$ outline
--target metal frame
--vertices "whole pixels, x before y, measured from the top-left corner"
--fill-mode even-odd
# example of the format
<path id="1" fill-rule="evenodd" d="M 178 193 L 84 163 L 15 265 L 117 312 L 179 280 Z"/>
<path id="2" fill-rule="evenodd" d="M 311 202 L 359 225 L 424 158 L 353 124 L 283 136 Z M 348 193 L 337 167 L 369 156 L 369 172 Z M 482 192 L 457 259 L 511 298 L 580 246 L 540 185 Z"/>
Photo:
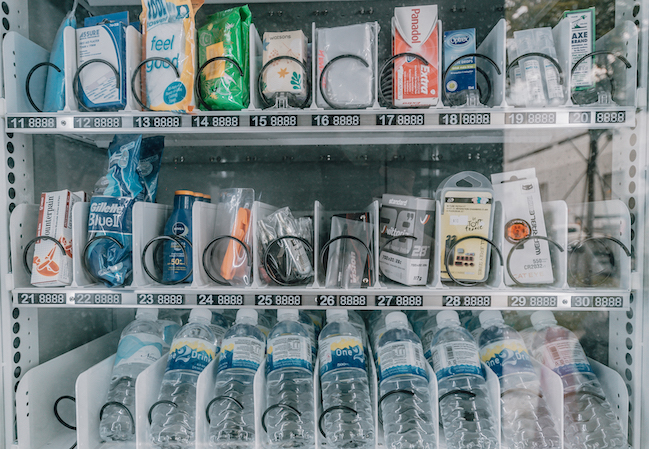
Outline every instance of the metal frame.
<path id="1" fill-rule="evenodd" d="M 643 251 L 649 234 L 646 224 L 648 203 L 647 152 L 649 117 L 646 112 L 648 36 L 644 27 L 640 34 L 638 67 L 639 71 L 638 108 L 635 127 L 618 129 L 613 138 L 613 194 L 625 201 L 634 217 L 632 244 L 636 256 L 632 279 L 633 299 L 627 312 L 610 312 L 609 337 L 609 366 L 621 373 L 629 391 L 629 435 L 633 447 L 641 448 L 641 441 L 649 441 L 649 427 L 646 418 L 642 421 L 642 407 L 649 403 L 649 389 L 638 391 L 645 384 L 642 372 L 649 373 L 649 361 L 642 343 L 649 338 L 649 326 L 642 325 L 649 320 L 649 307 L 644 307 L 645 297 L 649 296 L 649 261 L 649 252 Z M 9 216 L 16 204 L 34 202 L 32 150 L 32 138 L 30 134 L 6 134 L 4 119 L 0 121 L 0 140 L 5 158 L 0 166 L 0 177 L 3 187 L 0 197 L 0 210 L 7 215 L 0 222 L 0 324 L 3 368 L 0 415 L 4 428 L 4 447 L 11 447 L 16 441 L 14 422 L 15 414 L 14 397 L 16 385 L 28 369 L 39 364 L 38 334 L 42 324 L 38 320 L 38 308 L 15 307 L 12 300 L 12 282 L 9 239 Z M 637 20 L 641 27 L 649 22 L 649 0 L 638 2 L 616 0 L 616 23 L 626 20 Z M 23 0 L 5 0 L 9 8 L 9 15 L 0 10 L 0 19 L 7 18 L 11 30 L 29 36 L 27 3 Z M 438 141 L 451 142 L 462 136 L 458 133 L 446 133 L 427 136 L 422 135 L 413 140 L 424 142 Z M 293 144 L 307 139 L 303 136 L 277 137 L 277 144 Z M 328 136 L 338 143 L 344 143 L 354 139 L 353 133 L 346 136 Z M 90 5 L 111 4 L 105 0 L 89 0 Z M 243 145 L 247 144 L 231 136 L 232 144 Z M 391 138 L 387 135 L 375 140 L 384 143 Z M 248 136 L 261 141 L 268 136 Z M 195 143 L 199 145 L 208 141 L 207 135 L 205 140 Z M 0 103 L 4 109 L 4 100 L 0 98 Z M 403 141 L 403 136 L 398 136 L 397 141 Z M 634 16 L 636 5 L 640 7 Z M 0 82 L 3 75 L 0 70 Z"/>

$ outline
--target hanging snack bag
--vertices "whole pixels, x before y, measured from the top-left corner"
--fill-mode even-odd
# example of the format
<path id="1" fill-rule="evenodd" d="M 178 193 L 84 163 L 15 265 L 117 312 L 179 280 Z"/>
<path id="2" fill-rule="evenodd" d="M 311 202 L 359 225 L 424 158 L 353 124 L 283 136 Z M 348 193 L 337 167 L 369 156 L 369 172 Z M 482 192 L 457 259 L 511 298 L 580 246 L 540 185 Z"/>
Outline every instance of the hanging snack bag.
<path id="1" fill-rule="evenodd" d="M 116 135 L 109 147 L 109 166 L 104 189 L 101 195 L 92 196 L 88 225 L 88 241 L 100 237 L 90 245 L 87 255 L 87 265 L 89 270 L 96 278 L 101 279 L 109 288 L 127 284 L 132 272 L 132 209 L 135 202 L 155 198 L 159 164 L 142 161 L 143 147 L 147 147 L 146 152 L 150 158 L 152 154 L 161 154 L 163 141 L 159 136 L 142 140 L 142 136 L 124 135 Z M 145 175 L 148 179 L 144 180 L 142 167 L 150 164 L 151 171 Z"/>
<path id="2" fill-rule="evenodd" d="M 180 78 L 176 77 L 174 70 L 167 64 L 159 60 L 148 61 L 144 68 L 146 74 L 144 82 L 146 95 L 145 103 L 153 111 L 175 111 L 188 112 L 194 109 L 193 94 L 196 67 L 195 48 L 195 14 L 205 0 L 142 0 L 143 11 L 140 17 L 143 31 L 143 58 L 160 57 L 170 60 L 180 73 Z"/>
<path id="3" fill-rule="evenodd" d="M 215 57 L 229 57 L 237 63 L 243 72 L 243 77 L 233 62 L 224 60 L 217 60 L 207 65 L 200 75 L 200 93 L 203 100 L 210 109 L 217 110 L 240 110 L 246 108 L 249 103 L 249 30 L 251 22 L 251 13 L 247 5 L 215 13 L 210 16 L 207 24 L 198 30 L 198 41 L 199 67 L 207 61 Z"/>

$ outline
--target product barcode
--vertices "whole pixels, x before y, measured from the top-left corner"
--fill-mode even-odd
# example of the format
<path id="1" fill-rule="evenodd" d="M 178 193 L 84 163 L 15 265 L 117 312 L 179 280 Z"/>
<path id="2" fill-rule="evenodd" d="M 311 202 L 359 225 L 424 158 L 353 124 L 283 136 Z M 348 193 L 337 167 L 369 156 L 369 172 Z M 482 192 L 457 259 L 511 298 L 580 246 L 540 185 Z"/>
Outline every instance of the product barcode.
<path id="1" fill-rule="evenodd" d="M 551 346 L 550 345 L 549 350 L 553 359 L 558 362 L 560 359 L 561 357 L 556 347 Z"/>
<path id="2" fill-rule="evenodd" d="M 453 349 L 451 346 L 447 346 L 446 349 L 446 356 L 448 363 L 448 365 L 454 365 L 455 359 Z"/>

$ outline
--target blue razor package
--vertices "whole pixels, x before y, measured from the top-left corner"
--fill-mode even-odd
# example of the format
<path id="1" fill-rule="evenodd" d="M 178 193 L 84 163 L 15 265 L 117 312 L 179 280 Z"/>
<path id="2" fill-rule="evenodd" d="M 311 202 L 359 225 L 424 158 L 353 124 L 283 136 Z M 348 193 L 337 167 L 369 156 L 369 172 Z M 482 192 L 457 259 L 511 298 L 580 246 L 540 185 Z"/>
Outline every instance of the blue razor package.
<path id="1" fill-rule="evenodd" d="M 77 30 L 77 62 L 79 67 L 86 62 L 93 60 L 104 61 L 109 64 L 116 70 L 118 77 L 110 66 L 101 62 L 94 62 L 83 68 L 79 75 L 80 84 L 79 95 L 82 106 L 90 110 L 103 111 L 120 110 L 125 108 L 126 104 L 126 28 L 128 24 L 128 11 L 100 16 L 90 17 L 85 19 L 83 28 Z"/>
<path id="2" fill-rule="evenodd" d="M 154 137 L 143 139 L 141 135 L 116 135 L 109 147 L 109 168 L 106 176 L 107 185 L 102 195 L 92 196 L 88 225 L 89 241 L 96 239 L 91 244 L 87 254 L 87 265 L 90 272 L 109 287 L 123 286 L 129 282 L 132 272 L 132 209 L 135 202 L 142 201 L 152 202 L 156 195 L 160 165 L 164 141 L 164 137 Z"/>

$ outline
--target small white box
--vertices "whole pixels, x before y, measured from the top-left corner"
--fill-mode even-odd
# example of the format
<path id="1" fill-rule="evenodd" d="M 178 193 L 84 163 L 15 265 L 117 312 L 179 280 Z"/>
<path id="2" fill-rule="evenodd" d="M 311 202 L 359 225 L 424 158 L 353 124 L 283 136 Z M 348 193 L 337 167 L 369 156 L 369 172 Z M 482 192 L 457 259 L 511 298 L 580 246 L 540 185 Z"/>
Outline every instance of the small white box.
<path id="1" fill-rule="evenodd" d="M 46 236 L 56 239 L 66 251 L 62 252 L 59 246 L 51 240 L 42 239 L 35 244 L 34 254 L 32 264 L 31 284 L 38 287 L 71 285 L 72 277 L 72 209 L 74 204 L 81 201 L 79 197 L 68 190 L 53 192 L 45 192 L 41 194 L 37 232 L 37 236 Z"/>

